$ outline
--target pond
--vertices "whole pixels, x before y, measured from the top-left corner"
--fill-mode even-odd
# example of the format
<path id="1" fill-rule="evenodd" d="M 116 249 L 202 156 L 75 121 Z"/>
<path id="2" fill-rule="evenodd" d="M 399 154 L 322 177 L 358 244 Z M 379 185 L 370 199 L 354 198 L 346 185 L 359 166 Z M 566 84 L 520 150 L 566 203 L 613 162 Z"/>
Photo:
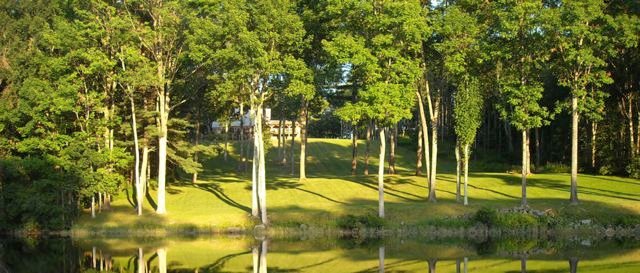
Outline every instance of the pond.
<path id="1" fill-rule="evenodd" d="M 152 238 L 90 238 L 80 239 L 63 238 L 31 239 L 0 239 L 0 272 L 133 272 L 137 273 L 156 272 L 328 272 L 480 272 L 488 273 L 507 272 L 590 272 L 640 272 L 640 241 L 633 239 L 621 239 L 593 240 L 575 237 L 564 239 L 541 240 L 533 239 L 493 239 L 473 240 L 389 238 L 381 239 L 369 239 L 309 238 L 260 240 L 242 236 L 234 237 Z"/>

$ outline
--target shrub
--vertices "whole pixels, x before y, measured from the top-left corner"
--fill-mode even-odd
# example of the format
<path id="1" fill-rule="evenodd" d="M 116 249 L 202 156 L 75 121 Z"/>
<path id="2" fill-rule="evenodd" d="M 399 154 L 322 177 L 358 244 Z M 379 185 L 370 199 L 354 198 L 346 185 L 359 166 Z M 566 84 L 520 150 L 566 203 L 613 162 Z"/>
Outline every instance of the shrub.
<path id="1" fill-rule="evenodd" d="M 498 222 L 498 214 L 496 210 L 490 208 L 484 207 L 479 210 L 478 210 L 473 218 L 475 221 L 484 224 L 489 227 L 495 226 Z"/>
<path id="2" fill-rule="evenodd" d="M 384 220 L 377 216 L 369 214 L 365 215 L 356 216 L 352 215 L 348 215 L 339 219 L 338 220 L 338 227 L 345 230 L 359 230 L 369 228 L 381 229 L 384 225 Z"/>
<path id="3" fill-rule="evenodd" d="M 626 170 L 630 177 L 638 179 L 640 179 L 640 156 L 636 156 L 630 163 L 626 168 Z"/>
<path id="4" fill-rule="evenodd" d="M 539 169 L 540 172 L 547 173 L 569 173 L 570 171 L 570 166 L 560 163 L 555 163 L 549 162 L 551 163 L 547 163 Z"/>
<path id="5" fill-rule="evenodd" d="M 498 217 L 498 226 L 505 228 L 514 229 L 519 229 L 526 228 L 537 225 L 538 221 L 535 216 L 526 213 L 512 212 L 501 214 Z"/>

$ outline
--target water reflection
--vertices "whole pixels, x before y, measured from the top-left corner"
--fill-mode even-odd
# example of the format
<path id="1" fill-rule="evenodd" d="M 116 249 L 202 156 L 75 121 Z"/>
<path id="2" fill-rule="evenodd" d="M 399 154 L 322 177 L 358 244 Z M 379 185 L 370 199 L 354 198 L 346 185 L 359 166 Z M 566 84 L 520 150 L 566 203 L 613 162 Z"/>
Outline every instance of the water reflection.
<path id="1" fill-rule="evenodd" d="M 33 240 L 0 240 L 0 272 L 117 272 L 121 273 L 244 272 L 264 273 L 269 272 L 438 272 L 474 273 L 548 272 L 594 273 L 599 272 L 640 272 L 640 243 L 634 240 L 597 242 L 590 246 L 584 246 L 574 241 L 494 241 L 489 248 L 486 243 L 458 241 L 383 240 L 347 242 L 337 239 L 289 240 L 256 240 L 252 238 L 229 238 L 145 239 L 71 240 L 67 239 Z"/>

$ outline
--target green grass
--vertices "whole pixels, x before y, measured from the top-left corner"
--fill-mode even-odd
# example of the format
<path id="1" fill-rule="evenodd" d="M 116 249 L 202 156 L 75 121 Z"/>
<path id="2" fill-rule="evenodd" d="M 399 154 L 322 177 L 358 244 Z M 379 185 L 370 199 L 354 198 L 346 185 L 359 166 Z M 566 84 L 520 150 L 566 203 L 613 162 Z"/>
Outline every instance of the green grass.
<path id="1" fill-rule="evenodd" d="M 364 142 L 359 142 L 358 161 L 358 175 L 350 176 L 351 158 L 350 141 L 341 139 L 310 139 L 308 143 L 307 180 L 302 182 L 297 179 L 298 165 L 295 166 L 295 176 L 290 175 L 291 165 L 282 166 L 276 161 L 277 153 L 276 149 L 269 150 L 267 166 L 267 194 L 268 212 L 271 223 L 276 226 L 297 226 L 302 223 L 312 226 L 335 227 L 338 218 L 348 215 L 377 214 L 377 143 L 372 144 L 369 169 L 371 176 L 362 176 L 363 166 Z M 234 153 L 226 163 L 221 156 L 213 156 L 204 160 L 204 172 L 200 174 L 198 183 L 192 185 L 188 174 L 169 184 L 167 199 L 167 215 L 161 217 L 154 214 L 149 202 L 145 203 L 144 217 L 137 217 L 130 199 L 124 194 L 113 199 L 111 210 L 100 213 L 96 219 L 91 219 L 86 210 L 74 227 L 78 230 L 93 230 L 106 229 L 125 231 L 132 228 L 153 229 L 170 227 L 176 230 L 183 228 L 220 229 L 228 227 L 252 227 L 249 216 L 251 203 L 249 170 L 245 173 L 237 172 L 238 158 Z M 397 149 L 397 175 L 385 175 L 386 222 L 392 224 L 423 225 L 439 221 L 445 217 L 454 217 L 472 213 L 483 207 L 504 208 L 519 206 L 521 189 L 520 176 L 516 174 L 475 172 L 472 160 L 469 190 L 469 207 L 455 202 L 455 175 L 453 171 L 452 150 L 440 147 L 437 182 L 438 203 L 427 203 L 427 182 L 424 176 L 414 176 L 415 154 L 413 147 L 402 146 Z M 638 219 L 640 215 L 640 181 L 627 178 L 608 176 L 580 175 L 578 180 L 580 205 L 574 206 L 568 205 L 570 174 L 545 174 L 532 174 L 528 180 L 528 199 L 531 207 L 540 210 L 552 209 L 569 220 L 590 219 L 597 223 L 612 223 L 621 219 Z M 150 192 L 148 201 L 155 200 L 155 192 Z M 233 146 L 238 151 L 238 143 Z"/>

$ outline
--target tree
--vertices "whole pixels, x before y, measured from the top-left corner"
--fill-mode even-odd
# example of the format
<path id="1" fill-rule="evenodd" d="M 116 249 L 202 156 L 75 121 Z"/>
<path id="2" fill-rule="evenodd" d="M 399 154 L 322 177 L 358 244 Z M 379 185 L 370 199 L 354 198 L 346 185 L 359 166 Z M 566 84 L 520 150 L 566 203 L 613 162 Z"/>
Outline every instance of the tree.
<path id="1" fill-rule="evenodd" d="M 605 63 L 601 48 L 607 43 L 603 32 L 604 2 L 600 0 L 577 1 L 561 2 L 558 7 L 551 10 L 550 16 L 546 18 L 549 23 L 546 31 L 551 34 L 555 44 L 556 63 L 555 68 L 559 83 L 570 90 L 570 101 L 572 126 L 571 163 L 571 181 L 570 200 L 571 204 L 578 204 L 577 180 L 578 166 L 578 145 L 579 117 L 584 111 L 583 103 L 588 87 L 592 85 L 598 87 L 611 81 L 605 70 Z"/>
<path id="2" fill-rule="evenodd" d="M 492 47 L 503 49 L 498 54 L 499 63 L 497 75 L 500 75 L 498 81 L 501 102 L 497 106 L 501 116 L 522 133 L 522 206 L 527 206 L 526 184 L 530 163 L 529 131 L 548 123 L 547 119 L 549 114 L 546 108 L 539 104 L 544 91 L 541 78 L 543 65 L 549 58 L 544 35 L 540 30 L 544 21 L 542 2 L 537 1 L 498 1 L 493 3 L 492 12 L 494 17 L 491 28 L 496 37 L 492 42 L 496 44 Z"/>

